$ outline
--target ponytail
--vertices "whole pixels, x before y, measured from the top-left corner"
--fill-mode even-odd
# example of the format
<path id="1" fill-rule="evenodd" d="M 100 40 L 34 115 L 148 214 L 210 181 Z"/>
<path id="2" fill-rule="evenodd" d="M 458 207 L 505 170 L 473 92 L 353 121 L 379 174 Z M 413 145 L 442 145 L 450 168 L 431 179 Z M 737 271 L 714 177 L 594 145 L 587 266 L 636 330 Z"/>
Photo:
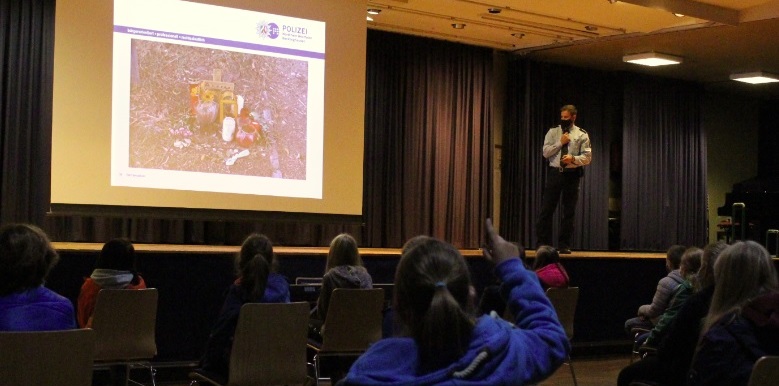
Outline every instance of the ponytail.
<path id="1" fill-rule="evenodd" d="M 467 351 L 474 324 L 473 320 L 469 314 L 465 312 L 443 282 L 438 282 L 435 286 L 429 308 L 422 317 L 419 324 L 413 331 L 413 336 L 418 345 L 422 364 L 422 371 L 427 372 L 443 367 L 455 361 Z"/>
<path id="2" fill-rule="evenodd" d="M 421 239 L 409 248 L 404 250 L 396 272 L 395 285 L 395 304 L 405 332 L 416 341 L 420 358 L 420 372 L 427 373 L 446 366 L 455 361 L 467 351 L 475 321 L 470 313 L 471 282 L 467 266 L 461 254 L 452 245 L 433 238 Z"/>
<path id="3" fill-rule="evenodd" d="M 270 271 L 270 265 L 266 259 L 260 254 L 256 254 L 250 259 L 243 261 L 239 268 L 241 277 L 240 286 L 242 290 L 243 300 L 246 302 L 258 302 L 262 297 L 266 288 Z"/>

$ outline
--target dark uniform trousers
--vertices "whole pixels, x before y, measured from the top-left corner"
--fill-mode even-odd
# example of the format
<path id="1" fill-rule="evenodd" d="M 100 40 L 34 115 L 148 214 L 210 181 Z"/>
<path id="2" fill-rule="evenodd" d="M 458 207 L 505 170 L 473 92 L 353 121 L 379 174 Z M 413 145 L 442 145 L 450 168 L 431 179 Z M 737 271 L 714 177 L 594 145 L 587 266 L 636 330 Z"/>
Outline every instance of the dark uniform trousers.
<path id="1" fill-rule="evenodd" d="M 579 194 L 580 182 L 583 172 L 583 167 L 564 169 L 549 167 L 547 171 L 546 185 L 543 192 L 540 215 L 536 227 L 538 245 L 546 245 L 555 246 L 552 239 L 552 218 L 561 197 L 562 222 L 560 230 L 558 249 L 570 248 L 574 224 L 575 212 Z"/>

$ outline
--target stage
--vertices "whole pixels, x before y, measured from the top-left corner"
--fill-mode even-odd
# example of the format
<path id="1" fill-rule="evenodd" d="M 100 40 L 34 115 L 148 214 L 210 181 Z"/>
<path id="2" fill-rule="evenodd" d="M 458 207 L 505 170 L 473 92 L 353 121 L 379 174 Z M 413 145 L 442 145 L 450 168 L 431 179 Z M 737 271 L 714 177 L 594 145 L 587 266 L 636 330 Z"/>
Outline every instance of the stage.
<path id="1" fill-rule="evenodd" d="M 220 255 L 239 252 L 240 246 L 200 245 L 166 244 L 134 244 L 137 253 L 188 254 Z M 665 252 L 595 251 L 574 251 L 569 255 L 561 255 L 562 259 L 580 258 L 591 259 L 630 259 L 665 258 Z M 329 247 L 296 247 L 274 246 L 274 252 L 281 258 L 299 256 L 319 256 L 326 257 Z M 100 252 L 103 243 L 53 242 L 55 249 L 62 252 Z M 401 252 L 401 248 L 360 248 L 360 256 L 371 257 L 383 257 L 398 258 Z M 461 249 L 460 252 L 467 258 L 478 258 L 482 256 L 481 249 Z M 535 250 L 526 250 L 526 257 L 535 258 Z"/>

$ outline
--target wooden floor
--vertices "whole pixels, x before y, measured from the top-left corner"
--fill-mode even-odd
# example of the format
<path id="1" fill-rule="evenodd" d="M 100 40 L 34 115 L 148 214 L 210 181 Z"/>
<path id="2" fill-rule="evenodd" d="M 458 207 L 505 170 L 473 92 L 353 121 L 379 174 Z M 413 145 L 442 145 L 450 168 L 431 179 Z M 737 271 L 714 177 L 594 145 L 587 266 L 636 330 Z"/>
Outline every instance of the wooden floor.
<path id="1" fill-rule="evenodd" d="M 622 356 L 610 356 L 573 359 L 574 368 L 579 386 L 609 386 L 616 385 L 617 376 L 620 370 L 629 364 L 629 354 Z M 550 378 L 538 384 L 540 386 L 570 386 L 574 385 L 571 374 L 570 369 L 567 365 L 562 365 Z M 180 380 L 158 381 L 156 385 L 165 386 L 189 386 L 189 381 L 185 379 Z M 320 383 L 321 386 L 329 386 L 329 383 Z M 95 382 L 95 386 L 99 384 Z"/>
<path id="2" fill-rule="evenodd" d="M 627 354 L 623 356 L 618 356 L 591 358 L 573 359 L 573 364 L 579 386 L 609 386 L 616 385 L 617 377 L 621 369 L 628 365 L 631 357 Z M 538 384 L 541 386 L 565 386 L 574 385 L 569 367 L 563 364 L 550 378 Z"/>

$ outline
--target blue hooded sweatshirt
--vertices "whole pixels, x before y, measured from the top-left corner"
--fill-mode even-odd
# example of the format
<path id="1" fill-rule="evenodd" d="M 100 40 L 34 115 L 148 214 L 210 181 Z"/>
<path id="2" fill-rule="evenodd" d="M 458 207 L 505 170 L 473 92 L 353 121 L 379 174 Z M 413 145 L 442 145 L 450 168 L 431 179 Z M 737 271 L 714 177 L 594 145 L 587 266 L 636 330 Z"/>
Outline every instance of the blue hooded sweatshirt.
<path id="1" fill-rule="evenodd" d="M 515 325 L 493 316 L 483 316 L 478 319 L 472 334 L 468 350 L 459 360 L 443 368 L 424 374 L 418 373 L 419 363 L 418 348 L 413 338 L 403 337 L 380 340 L 371 346 L 354 364 L 347 375 L 339 384 L 344 385 L 519 385 L 538 382 L 549 376 L 562 364 L 570 349 L 566 335 L 556 316 L 555 310 L 542 290 L 534 272 L 526 270 L 518 258 L 502 262 L 495 268 L 496 274 L 502 281 L 501 294 L 508 300 L 507 304 L 517 321 Z"/>

